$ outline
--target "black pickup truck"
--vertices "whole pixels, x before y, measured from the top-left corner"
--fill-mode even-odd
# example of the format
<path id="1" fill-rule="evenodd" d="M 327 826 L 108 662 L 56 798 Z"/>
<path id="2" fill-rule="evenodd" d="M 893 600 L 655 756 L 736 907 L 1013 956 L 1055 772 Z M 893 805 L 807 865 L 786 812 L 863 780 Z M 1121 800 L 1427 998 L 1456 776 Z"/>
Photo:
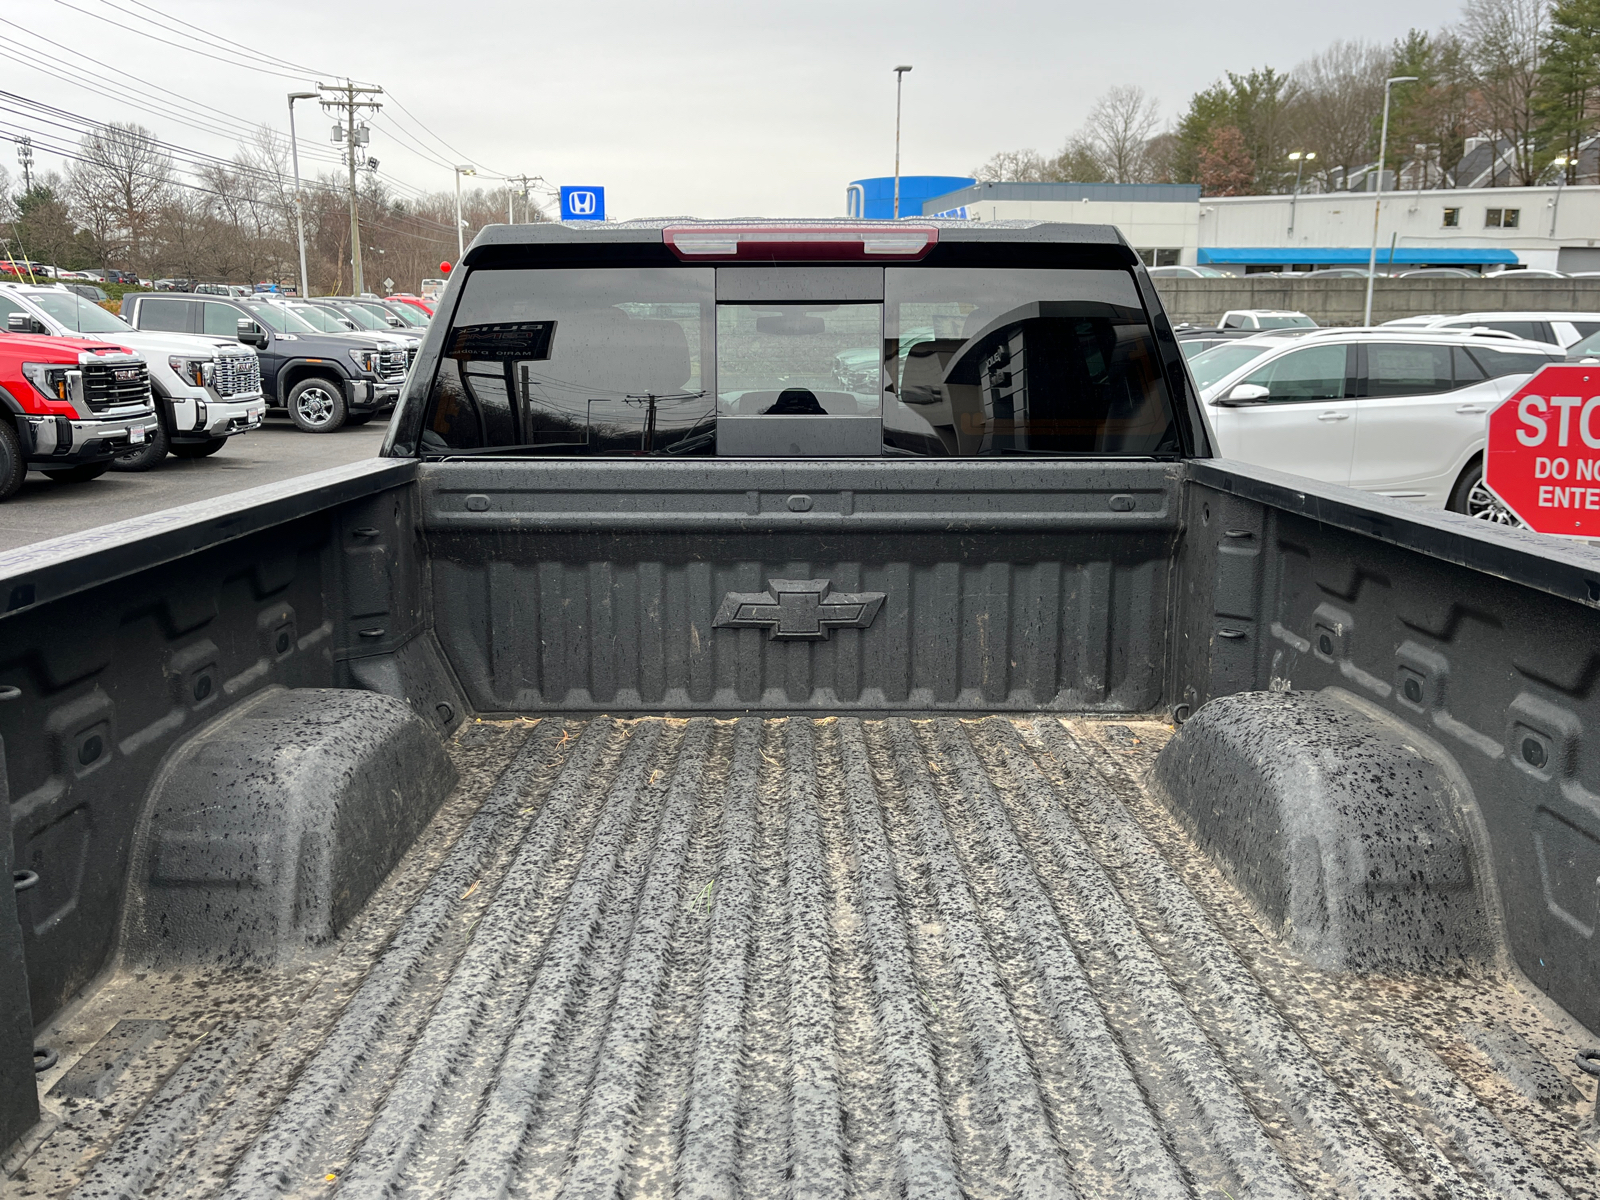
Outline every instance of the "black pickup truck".
<path id="1" fill-rule="evenodd" d="M 452 276 L 378 459 L 0 555 L 0 736 L 15 888 L 0 908 L 0 1135 L 10 1196 L 1560 1197 L 1600 1195 L 1594 1103 L 1600 1024 L 1600 554 L 1211 457 L 1204 416 L 1147 273 L 1113 229 L 1032 223 L 680 223 L 486 229 Z"/>
<path id="2" fill-rule="evenodd" d="M 313 433 L 331 433 L 346 425 L 362 425 L 394 404 L 414 354 L 402 340 L 387 335 L 326 333 L 308 324 L 284 305 L 264 297 L 240 299 L 189 294 L 161 295 L 131 292 L 122 298 L 121 317 L 141 331 L 163 331 L 235 338 L 255 348 L 260 362 L 262 387 L 270 406 L 284 410 L 298 429 Z"/>

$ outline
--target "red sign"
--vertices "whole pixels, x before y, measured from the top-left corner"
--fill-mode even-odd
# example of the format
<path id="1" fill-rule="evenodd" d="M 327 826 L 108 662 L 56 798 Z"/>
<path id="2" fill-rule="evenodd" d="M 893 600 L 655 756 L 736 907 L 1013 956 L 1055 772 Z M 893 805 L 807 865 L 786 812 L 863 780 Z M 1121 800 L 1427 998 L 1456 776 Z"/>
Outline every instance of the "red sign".
<path id="1" fill-rule="evenodd" d="M 1600 366 L 1554 363 L 1541 369 L 1489 415 L 1484 484 L 1529 527 L 1543 534 L 1600 540 Z"/>

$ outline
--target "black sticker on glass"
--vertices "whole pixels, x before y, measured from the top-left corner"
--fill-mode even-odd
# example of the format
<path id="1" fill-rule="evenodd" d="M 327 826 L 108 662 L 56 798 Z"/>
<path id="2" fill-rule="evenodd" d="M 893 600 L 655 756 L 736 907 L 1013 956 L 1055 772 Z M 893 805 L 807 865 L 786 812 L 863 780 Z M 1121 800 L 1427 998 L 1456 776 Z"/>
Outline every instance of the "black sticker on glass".
<path id="1" fill-rule="evenodd" d="M 539 321 L 535 322 L 512 322 L 464 326 L 453 330 L 446 356 L 454 359 L 502 361 L 548 360 L 556 321 Z"/>

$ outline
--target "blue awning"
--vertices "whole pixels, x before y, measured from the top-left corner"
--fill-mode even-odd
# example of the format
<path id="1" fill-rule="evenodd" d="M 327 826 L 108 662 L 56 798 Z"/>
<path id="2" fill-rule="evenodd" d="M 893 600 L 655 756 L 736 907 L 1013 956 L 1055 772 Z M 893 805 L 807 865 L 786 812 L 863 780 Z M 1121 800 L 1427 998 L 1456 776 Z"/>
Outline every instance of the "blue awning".
<path id="1" fill-rule="evenodd" d="M 1367 248 L 1265 247 L 1211 247 L 1198 249 L 1197 262 L 1201 265 L 1239 265 L 1284 266 L 1301 265 L 1366 267 L 1370 252 Z M 1514 264 L 1520 262 L 1514 252 L 1499 248 L 1439 247 L 1400 247 L 1391 252 L 1388 247 L 1380 246 L 1377 256 L 1378 264 L 1458 266 L 1477 266 L 1495 264 Z"/>

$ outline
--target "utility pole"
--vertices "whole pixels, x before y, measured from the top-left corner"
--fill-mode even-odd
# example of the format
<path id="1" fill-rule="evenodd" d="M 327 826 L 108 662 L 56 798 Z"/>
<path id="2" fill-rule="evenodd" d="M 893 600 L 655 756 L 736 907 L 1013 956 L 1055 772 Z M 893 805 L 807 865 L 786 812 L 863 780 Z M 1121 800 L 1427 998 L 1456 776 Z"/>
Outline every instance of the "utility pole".
<path id="1" fill-rule="evenodd" d="M 31 174 L 31 168 L 33 157 L 31 137 L 24 136 L 16 139 L 18 161 L 24 175 L 24 196 L 32 191 Z"/>
<path id="2" fill-rule="evenodd" d="M 381 104 L 378 100 L 361 98 L 384 94 L 382 87 L 357 85 L 348 80 L 342 84 L 317 84 L 324 112 L 342 114 L 342 120 L 335 125 L 333 141 L 345 143 L 348 172 L 348 188 L 350 209 L 353 295 L 360 295 L 365 291 L 360 239 L 356 174 L 361 148 L 370 141 L 367 126 L 358 118 L 362 113 L 379 111 Z"/>
<path id="3" fill-rule="evenodd" d="M 511 198 L 510 185 L 514 183 L 521 185 L 517 192 L 524 198 L 525 219 L 528 215 L 528 192 L 529 186 L 537 177 L 531 177 L 524 174 L 518 176 L 508 177 L 508 215 L 511 224 L 515 224 L 514 215 L 511 210 Z"/>
<path id="4" fill-rule="evenodd" d="M 899 65 L 894 68 L 896 76 L 896 118 L 893 217 L 898 220 L 900 214 L 900 152 L 901 130 L 901 101 L 903 74 L 913 69 L 911 65 Z"/>

